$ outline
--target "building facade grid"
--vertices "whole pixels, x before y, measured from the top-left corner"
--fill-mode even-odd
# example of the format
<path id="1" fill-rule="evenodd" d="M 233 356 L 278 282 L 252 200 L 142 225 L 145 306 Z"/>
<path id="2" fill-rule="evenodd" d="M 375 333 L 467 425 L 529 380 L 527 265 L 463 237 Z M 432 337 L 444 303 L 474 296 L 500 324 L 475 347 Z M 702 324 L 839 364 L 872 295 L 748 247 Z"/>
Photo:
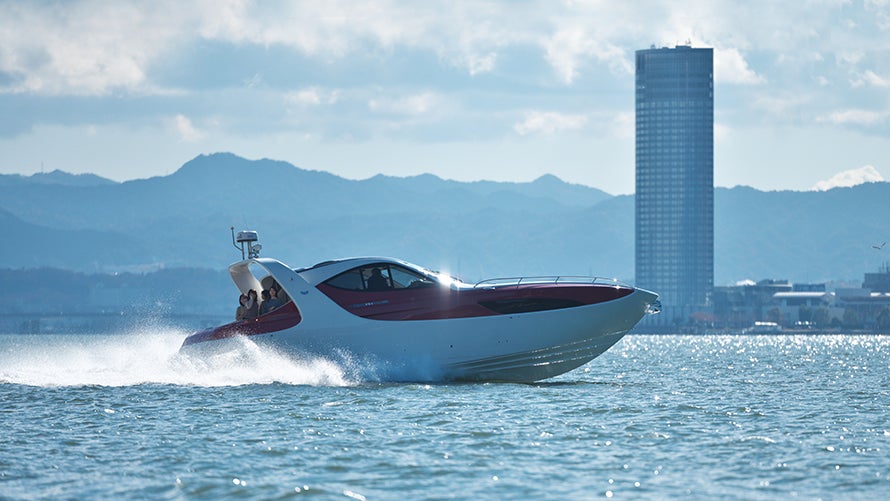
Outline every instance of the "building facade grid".
<path id="1" fill-rule="evenodd" d="M 674 48 L 655 48 L 636 51 L 636 116 L 635 263 L 636 285 L 660 293 L 666 314 L 661 321 L 675 320 L 670 311 L 684 315 L 708 305 L 713 285 L 714 251 L 713 148 L 713 49 L 678 46 Z"/>

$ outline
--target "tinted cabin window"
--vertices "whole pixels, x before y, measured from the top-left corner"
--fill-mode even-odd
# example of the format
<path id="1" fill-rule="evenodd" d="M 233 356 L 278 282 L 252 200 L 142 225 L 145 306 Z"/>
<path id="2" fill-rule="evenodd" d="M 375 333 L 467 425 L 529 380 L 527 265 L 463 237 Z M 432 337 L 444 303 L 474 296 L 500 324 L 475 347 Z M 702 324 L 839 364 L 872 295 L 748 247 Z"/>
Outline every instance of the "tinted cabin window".
<path id="1" fill-rule="evenodd" d="M 435 283 L 427 277 L 406 269 L 399 266 L 390 266 L 390 272 L 393 282 L 394 288 L 409 288 L 436 285 Z"/>
<path id="2" fill-rule="evenodd" d="M 327 284 L 341 289 L 361 291 L 365 288 L 363 279 L 359 268 L 357 268 L 352 270 L 342 273 L 326 281 Z"/>
<path id="3" fill-rule="evenodd" d="M 358 267 L 338 275 L 326 281 L 327 285 L 347 290 L 360 291 L 370 291 L 374 292 L 436 285 L 430 278 L 400 266 L 381 263 L 380 264 Z"/>
<path id="4" fill-rule="evenodd" d="M 374 291 L 376 292 L 388 290 L 393 288 L 391 276 L 387 267 L 376 266 L 371 268 L 366 268 L 362 270 L 362 276 L 365 277 L 365 289 L 369 291 Z"/>

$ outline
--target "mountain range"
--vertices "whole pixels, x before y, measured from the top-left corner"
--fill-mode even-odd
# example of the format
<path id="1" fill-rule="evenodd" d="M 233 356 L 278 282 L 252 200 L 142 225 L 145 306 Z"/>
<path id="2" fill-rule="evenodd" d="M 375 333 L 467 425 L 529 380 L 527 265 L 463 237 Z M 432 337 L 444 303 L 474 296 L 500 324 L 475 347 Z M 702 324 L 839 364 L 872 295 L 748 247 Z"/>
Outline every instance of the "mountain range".
<path id="1" fill-rule="evenodd" d="M 57 171 L 32 176 L 0 175 L 0 226 L 6 239 L 0 248 L 3 269 L 51 267 L 82 272 L 148 271 L 184 267 L 222 269 L 241 255 L 232 245 L 230 228 L 258 230 L 264 254 L 298 267 L 337 257 L 360 255 L 389 255 L 463 276 L 469 280 L 501 276 L 558 274 L 610 276 L 633 282 L 634 252 L 634 196 L 614 196 L 594 188 L 567 183 L 548 175 L 528 183 L 449 181 L 430 175 L 401 178 L 379 175 L 362 181 L 348 180 L 325 172 L 305 170 L 275 159 L 248 160 L 226 152 L 196 157 L 169 175 L 120 183 L 92 175 L 72 175 Z M 799 283 L 859 279 L 885 262 L 884 250 L 871 247 L 890 238 L 890 183 L 879 182 L 821 192 L 764 192 L 745 187 L 715 189 L 715 285 L 726 285 L 742 279 L 785 278 Z"/>

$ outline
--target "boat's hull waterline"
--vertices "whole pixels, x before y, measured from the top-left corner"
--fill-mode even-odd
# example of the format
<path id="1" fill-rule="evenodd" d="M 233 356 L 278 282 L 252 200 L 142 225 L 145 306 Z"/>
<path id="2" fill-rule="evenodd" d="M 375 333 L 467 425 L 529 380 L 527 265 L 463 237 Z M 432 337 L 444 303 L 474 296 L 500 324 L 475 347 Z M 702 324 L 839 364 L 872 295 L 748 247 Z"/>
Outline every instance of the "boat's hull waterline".
<path id="1" fill-rule="evenodd" d="M 294 301 L 254 320 L 236 322 L 190 335 L 181 348 L 187 354 L 224 350 L 246 339 L 294 357 L 322 357 L 348 365 L 365 378 L 387 381 L 495 381 L 532 382 L 556 376 L 580 367 L 609 349 L 646 315 L 659 309 L 657 294 L 623 285 L 548 283 L 544 284 L 480 287 L 435 283 L 433 274 L 423 288 L 398 287 L 400 266 L 412 266 L 402 261 L 366 258 L 343 261 L 298 272 L 273 259 L 257 258 L 234 264 L 229 270 L 240 290 L 245 291 L 273 280 Z M 374 267 L 385 269 L 392 287 L 385 291 L 331 289 L 328 284 L 344 284 L 350 272 L 363 282 L 361 271 Z M 500 313 L 477 306 L 498 303 L 519 312 Z M 261 268 L 260 279 L 248 274 L 250 265 Z"/>

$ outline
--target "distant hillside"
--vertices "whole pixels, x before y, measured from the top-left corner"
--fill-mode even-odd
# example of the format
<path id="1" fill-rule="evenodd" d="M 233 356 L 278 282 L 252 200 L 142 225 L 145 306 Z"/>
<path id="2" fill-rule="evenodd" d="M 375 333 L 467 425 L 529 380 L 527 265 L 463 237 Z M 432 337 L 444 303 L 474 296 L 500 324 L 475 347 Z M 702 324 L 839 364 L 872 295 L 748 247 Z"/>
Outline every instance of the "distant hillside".
<path id="1" fill-rule="evenodd" d="M 114 263 L 119 266 L 128 266 L 135 269 L 144 266 L 145 258 L 139 250 L 145 243 L 126 234 L 85 229 L 77 230 L 55 229 L 24 222 L 0 207 L 0 226 L 3 235 L 7 240 L 0 245 L 0 259 L 4 268 L 35 268 L 50 267 L 81 271 L 109 271 L 113 269 L 107 263 Z"/>
<path id="2" fill-rule="evenodd" d="M 618 196 L 546 176 L 529 183 L 455 182 L 429 175 L 401 178 L 378 176 L 359 182 L 269 159 L 250 161 L 227 153 L 195 157 L 171 175 L 119 183 L 96 177 L 52 173 L 55 183 L 42 176 L 0 176 L 0 223 L 8 240 L 0 249 L 2 268 L 28 268 L 51 266 L 77 271 L 138 271 L 176 267 L 223 268 L 241 255 L 231 246 L 229 226 L 259 230 L 264 253 L 294 266 L 302 266 L 335 257 L 358 255 L 390 255 L 461 275 L 471 280 L 494 276 L 530 274 L 598 274 L 632 281 L 634 272 L 634 196 Z M 799 282 L 858 279 L 890 259 L 890 245 L 880 252 L 870 246 L 890 239 L 890 183 L 875 183 L 821 192 L 762 192 L 746 187 L 715 190 L 715 283 L 722 286 L 742 279 L 785 278 Z"/>
<path id="3" fill-rule="evenodd" d="M 114 181 L 91 174 L 71 174 L 59 170 L 55 170 L 48 173 L 36 173 L 31 176 L 13 175 L 0 175 L 0 185 L 7 186 L 18 186 L 32 184 L 51 184 L 69 186 L 99 186 L 116 184 Z"/>
<path id="4" fill-rule="evenodd" d="M 593 266 L 595 258 L 580 264 L 564 256 L 574 254 L 572 235 L 562 234 L 554 241 L 543 241 L 528 229 L 563 227 L 562 214 L 571 214 L 613 198 L 598 189 L 565 183 L 549 175 L 530 183 L 459 183 L 427 175 L 408 178 L 376 177 L 362 181 L 347 180 L 324 172 L 302 170 L 284 162 L 269 160 L 250 161 L 229 153 L 195 157 L 169 176 L 104 185 L 68 186 L 35 182 L 14 185 L 0 182 L 0 206 L 18 220 L 16 224 L 43 229 L 42 251 L 27 241 L 20 242 L 22 253 L 0 248 L 0 256 L 9 267 L 31 266 L 51 251 L 50 259 L 73 269 L 93 269 L 94 256 L 80 245 L 70 246 L 71 231 L 87 230 L 120 237 L 118 245 L 102 240 L 102 245 L 120 249 L 122 256 L 104 258 L 107 270 L 167 266 L 223 267 L 237 256 L 230 243 L 229 226 L 258 229 L 268 252 L 296 266 L 347 255 L 385 254 L 398 256 L 432 266 L 458 268 L 465 262 L 490 272 L 520 274 L 529 260 L 547 260 L 541 271 L 578 273 Z M 541 246 L 556 249 L 546 257 L 539 253 Z M 586 230 L 564 227 L 567 232 Z"/>
<path id="5" fill-rule="evenodd" d="M 824 192 L 762 192 L 746 187 L 717 190 L 715 198 L 715 253 L 718 284 L 746 278 L 786 278 L 799 282 L 821 282 L 839 279 L 862 279 L 865 272 L 876 271 L 881 264 L 890 261 L 890 247 L 878 251 L 871 246 L 890 239 L 890 182 L 864 184 L 849 188 L 837 188 Z"/>

